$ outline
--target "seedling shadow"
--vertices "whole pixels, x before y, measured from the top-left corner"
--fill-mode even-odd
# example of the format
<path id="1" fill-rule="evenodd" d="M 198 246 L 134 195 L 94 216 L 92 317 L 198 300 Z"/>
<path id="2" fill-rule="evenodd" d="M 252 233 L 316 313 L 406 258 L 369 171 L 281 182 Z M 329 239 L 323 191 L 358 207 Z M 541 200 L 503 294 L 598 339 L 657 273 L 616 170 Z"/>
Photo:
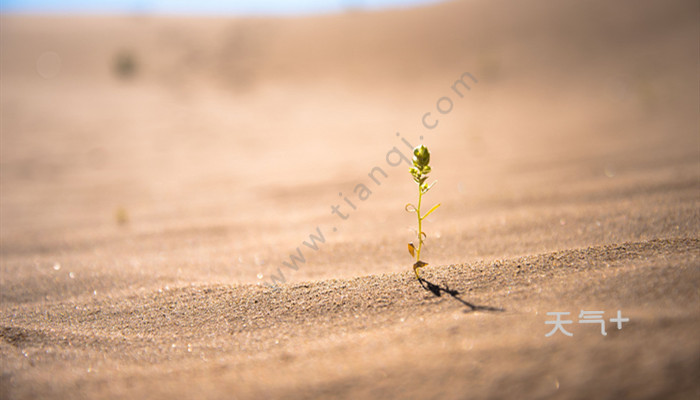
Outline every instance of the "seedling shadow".
<path id="1" fill-rule="evenodd" d="M 424 289 L 430 292 L 437 297 L 441 297 L 442 293 L 445 293 L 469 308 L 469 312 L 481 311 L 498 312 L 502 312 L 506 309 L 500 308 L 473 304 L 461 298 L 458 290 L 450 289 L 445 283 L 444 287 L 435 284 L 422 278 L 419 278 L 419 282 Z"/>

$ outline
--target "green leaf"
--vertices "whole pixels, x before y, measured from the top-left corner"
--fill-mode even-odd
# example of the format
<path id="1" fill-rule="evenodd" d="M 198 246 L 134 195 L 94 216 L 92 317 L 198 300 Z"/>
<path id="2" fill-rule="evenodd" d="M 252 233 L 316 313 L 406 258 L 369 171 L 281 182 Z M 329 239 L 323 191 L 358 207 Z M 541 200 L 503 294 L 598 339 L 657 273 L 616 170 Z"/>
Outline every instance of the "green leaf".
<path id="1" fill-rule="evenodd" d="M 426 146 L 421 145 L 413 149 L 414 157 L 413 159 L 414 163 L 418 166 L 427 166 L 430 161 L 430 154 Z"/>
<path id="2" fill-rule="evenodd" d="M 440 207 L 441 204 L 439 203 L 434 206 L 424 215 L 420 218 L 422 219 L 426 218 L 428 216 L 439 207 Z"/>

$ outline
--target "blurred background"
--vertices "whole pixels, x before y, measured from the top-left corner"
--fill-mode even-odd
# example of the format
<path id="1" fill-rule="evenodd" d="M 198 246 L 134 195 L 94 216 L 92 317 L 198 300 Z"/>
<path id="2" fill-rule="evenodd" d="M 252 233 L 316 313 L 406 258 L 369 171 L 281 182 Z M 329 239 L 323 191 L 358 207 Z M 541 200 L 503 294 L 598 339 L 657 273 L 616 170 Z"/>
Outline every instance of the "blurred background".
<path id="1" fill-rule="evenodd" d="M 403 206 L 415 200 L 416 189 L 405 167 L 389 167 L 384 157 L 395 146 L 409 153 L 396 132 L 412 144 L 425 143 L 433 153 L 433 178 L 440 182 L 425 198 L 443 205 L 426 223 L 428 261 L 435 265 L 504 257 L 598 244 L 682 234 L 696 237 L 700 143 L 698 136 L 698 1 L 397 1 L 358 1 L 313 2 L 2 1 L 0 21 L 0 256 L 4 301 L 20 301 L 195 282 L 260 283 L 281 268 L 289 282 L 409 270 L 412 261 L 405 249 L 414 236 L 414 221 Z M 327 242 L 295 272 L 281 265 L 318 226 Z M 331 214 L 331 205 L 343 205 L 340 192 L 358 206 L 343 222 Z M 460 97 L 451 87 L 467 71 L 478 80 Z M 389 175 L 377 186 L 366 176 L 377 165 Z M 440 120 L 436 129 L 426 129 L 420 121 L 427 111 Z M 364 202 L 352 190 L 362 182 L 373 192 Z M 453 105 L 448 114 L 437 111 L 437 100 L 447 96 Z"/>

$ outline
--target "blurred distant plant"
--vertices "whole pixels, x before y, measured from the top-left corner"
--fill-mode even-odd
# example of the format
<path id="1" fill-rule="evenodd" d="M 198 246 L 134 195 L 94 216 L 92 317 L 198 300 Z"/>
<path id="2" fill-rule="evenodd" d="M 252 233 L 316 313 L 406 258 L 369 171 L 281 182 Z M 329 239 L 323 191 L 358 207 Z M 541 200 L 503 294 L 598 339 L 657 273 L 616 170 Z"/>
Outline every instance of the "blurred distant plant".
<path id="1" fill-rule="evenodd" d="M 118 225 L 121 226 L 128 224 L 129 220 L 128 214 L 125 208 L 120 206 L 116 209 L 115 214 L 115 219 Z"/>
<path id="2" fill-rule="evenodd" d="M 113 68 L 115 73 L 119 78 L 126 79 L 130 78 L 136 73 L 137 69 L 137 65 L 135 57 L 131 52 L 125 51 L 121 51 L 115 56 Z"/>
<path id="3" fill-rule="evenodd" d="M 430 154 L 428 149 L 425 145 L 421 145 L 413 149 L 413 166 L 409 170 L 414 180 L 418 186 L 418 200 L 417 207 L 409 202 L 405 207 L 406 211 L 416 213 L 418 222 L 417 238 L 418 242 L 417 248 L 412 241 L 408 245 L 408 249 L 410 254 L 415 257 L 416 261 L 413 266 L 416 278 L 420 280 L 419 269 L 428 264 L 420 260 L 421 251 L 426 235 L 422 230 L 422 221 L 440 206 L 439 202 L 423 215 L 421 215 L 422 196 L 429 191 L 436 181 L 428 185 L 426 181 L 431 170 L 430 164 Z"/>

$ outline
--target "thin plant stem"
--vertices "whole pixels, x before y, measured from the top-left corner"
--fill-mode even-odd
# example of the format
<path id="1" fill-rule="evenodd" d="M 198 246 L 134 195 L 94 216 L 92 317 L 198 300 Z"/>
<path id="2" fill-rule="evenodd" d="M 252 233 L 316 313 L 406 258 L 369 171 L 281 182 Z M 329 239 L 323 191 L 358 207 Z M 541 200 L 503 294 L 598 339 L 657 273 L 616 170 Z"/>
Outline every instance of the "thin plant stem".
<path id="1" fill-rule="evenodd" d="M 423 242 L 422 223 L 422 218 L 420 214 L 421 205 L 422 201 L 422 197 L 423 193 L 419 185 L 418 189 L 419 189 L 418 205 L 416 211 L 418 222 L 418 246 L 416 254 L 416 261 L 419 261 Z"/>

